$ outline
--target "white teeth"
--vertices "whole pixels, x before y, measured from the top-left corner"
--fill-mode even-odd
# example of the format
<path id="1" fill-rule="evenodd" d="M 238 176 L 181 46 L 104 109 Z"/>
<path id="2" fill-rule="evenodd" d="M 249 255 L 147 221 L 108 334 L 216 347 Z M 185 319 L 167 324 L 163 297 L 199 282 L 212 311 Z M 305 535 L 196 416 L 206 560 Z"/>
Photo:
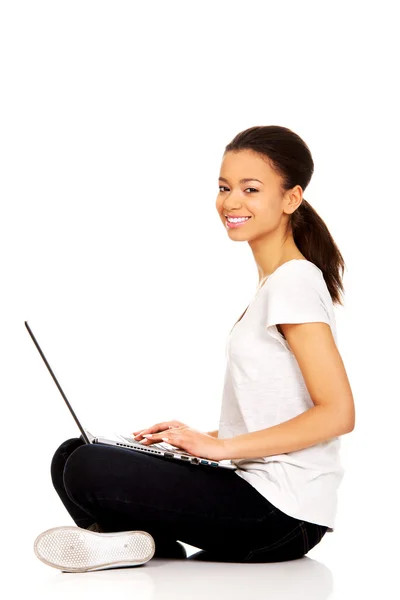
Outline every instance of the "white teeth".
<path id="1" fill-rule="evenodd" d="M 227 220 L 232 223 L 244 222 L 245 221 L 249 219 L 251 217 L 239 218 L 235 218 L 227 217 Z"/>

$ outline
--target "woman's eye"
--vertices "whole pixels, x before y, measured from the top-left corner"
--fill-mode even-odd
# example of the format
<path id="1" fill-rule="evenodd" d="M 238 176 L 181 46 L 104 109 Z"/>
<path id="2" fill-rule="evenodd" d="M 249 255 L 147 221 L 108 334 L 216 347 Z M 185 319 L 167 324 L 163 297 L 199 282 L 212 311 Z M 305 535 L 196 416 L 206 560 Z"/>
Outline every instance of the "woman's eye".
<path id="1" fill-rule="evenodd" d="M 221 189 L 227 189 L 226 186 L 219 186 L 219 191 L 221 191 Z M 245 188 L 248 190 L 252 190 L 256 192 L 258 191 L 257 189 L 253 188 Z"/>

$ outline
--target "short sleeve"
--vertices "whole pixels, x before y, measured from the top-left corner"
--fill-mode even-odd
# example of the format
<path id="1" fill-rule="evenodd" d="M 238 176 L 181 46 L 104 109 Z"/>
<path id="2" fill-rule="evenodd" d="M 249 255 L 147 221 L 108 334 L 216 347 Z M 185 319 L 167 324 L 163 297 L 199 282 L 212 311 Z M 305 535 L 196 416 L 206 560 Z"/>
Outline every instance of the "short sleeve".
<path id="1" fill-rule="evenodd" d="M 277 330 L 276 325 L 287 323 L 299 323 L 324 322 L 331 326 L 329 315 L 324 299 L 323 288 L 326 284 L 321 273 L 316 270 L 307 268 L 296 268 L 300 265 L 296 263 L 273 273 L 268 281 L 265 298 L 266 306 L 266 328 L 268 333 L 282 344 L 286 349 L 290 349 L 285 339 Z"/>

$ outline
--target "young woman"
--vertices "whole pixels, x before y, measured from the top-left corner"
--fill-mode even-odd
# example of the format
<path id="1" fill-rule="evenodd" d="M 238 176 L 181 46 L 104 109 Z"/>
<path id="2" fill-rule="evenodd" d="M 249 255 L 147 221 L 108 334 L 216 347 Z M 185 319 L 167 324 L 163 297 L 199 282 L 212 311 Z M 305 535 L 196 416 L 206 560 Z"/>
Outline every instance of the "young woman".
<path id="1" fill-rule="evenodd" d="M 247 562 L 268 562 L 294 560 L 303 556 L 329 532 L 333 532 L 337 507 L 337 491 L 343 476 L 339 453 L 341 436 L 354 430 L 355 410 L 351 388 L 338 348 L 333 303 L 340 303 L 344 261 L 323 220 L 302 196 L 315 169 L 311 154 L 305 142 L 288 128 L 276 126 L 254 126 L 238 134 L 226 148 L 221 165 L 216 209 L 229 238 L 249 243 L 259 274 L 259 287 L 247 308 L 229 334 L 226 349 L 227 362 L 218 431 L 204 433 L 173 419 L 133 433 L 146 446 L 162 440 L 196 455 L 218 460 L 231 459 L 238 467 L 236 471 L 191 466 L 116 447 L 84 444 L 80 437 L 64 441 L 55 453 L 50 467 L 54 486 L 76 526 L 54 528 L 39 535 L 35 542 L 35 553 L 45 563 L 65 571 L 85 571 L 110 566 L 143 564 L 154 556 L 187 558 L 180 540 L 203 550 L 188 559 Z"/>

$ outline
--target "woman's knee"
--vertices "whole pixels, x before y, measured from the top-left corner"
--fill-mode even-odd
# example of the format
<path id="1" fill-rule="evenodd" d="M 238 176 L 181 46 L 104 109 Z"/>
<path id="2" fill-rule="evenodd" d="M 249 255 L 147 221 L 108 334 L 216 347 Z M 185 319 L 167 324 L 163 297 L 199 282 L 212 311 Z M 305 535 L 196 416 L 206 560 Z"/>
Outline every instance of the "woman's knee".
<path id="1" fill-rule="evenodd" d="M 96 445 L 83 443 L 74 450 L 69 456 L 66 461 L 63 473 L 63 479 L 64 485 L 67 490 L 80 489 L 87 486 L 91 487 L 96 480 L 101 477 L 101 459 L 99 462 L 98 449 Z"/>
<path id="2" fill-rule="evenodd" d="M 62 443 L 57 449 L 52 457 L 50 470 L 53 483 L 56 486 L 63 482 L 62 481 L 63 473 L 66 462 L 73 452 L 85 443 L 83 441 L 81 438 L 70 438 Z"/>

